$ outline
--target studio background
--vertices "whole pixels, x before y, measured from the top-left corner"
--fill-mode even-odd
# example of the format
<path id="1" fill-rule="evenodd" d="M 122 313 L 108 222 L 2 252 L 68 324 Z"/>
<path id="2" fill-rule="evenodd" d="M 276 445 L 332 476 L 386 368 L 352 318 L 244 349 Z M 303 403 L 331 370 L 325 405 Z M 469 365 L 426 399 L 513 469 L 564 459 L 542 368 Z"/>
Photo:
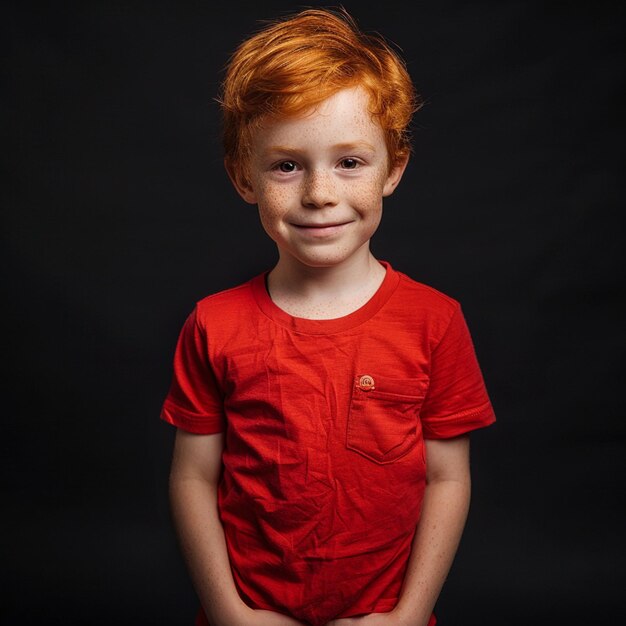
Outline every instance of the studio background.
<path id="1" fill-rule="evenodd" d="M 156 2 L 4 3 L 0 12 L 2 51 L 2 270 L 4 280 L 3 555 L 3 624 L 192 625 L 197 604 L 176 547 L 167 506 L 167 476 L 174 431 L 157 418 L 170 381 L 176 334 L 196 300 L 270 269 L 276 255 L 252 208 L 238 199 L 221 166 L 218 106 L 213 102 L 228 53 L 263 20 L 301 8 L 280 2 L 210 4 L 208 2 Z M 364 30 L 377 30 L 400 47 L 425 105 L 414 120 L 414 157 L 397 192 L 386 202 L 383 223 L 373 242 L 374 253 L 397 268 L 461 301 L 498 418 L 497 425 L 472 436 L 474 493 L 470 517 L 459 553 L 436 610 L 441 626 L 508 626 L 621 623 L 625 615 L 624 517 L 618 511 L 624 497 L 624 311 L 619 302 L 624 280 L 622 213 L 624 205 L 624 7 L 622 3 L 467 2 L 344 2 Z"/>

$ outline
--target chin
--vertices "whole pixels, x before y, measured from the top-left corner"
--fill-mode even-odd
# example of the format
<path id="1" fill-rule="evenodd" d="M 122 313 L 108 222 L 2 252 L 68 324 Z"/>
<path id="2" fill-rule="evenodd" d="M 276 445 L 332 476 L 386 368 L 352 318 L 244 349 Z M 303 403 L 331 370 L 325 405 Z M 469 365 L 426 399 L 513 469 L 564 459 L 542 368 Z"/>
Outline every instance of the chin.
<path id="1" fill-rule="evenodd" d="M 351 255 L 332 255 L 328 256 L 322 256 L 314 258 L 308 257 L 299 259 L 300 262 L 308 267 L 317 268 L 333 267 L 341 264 L 349 259 Z"/>
<path id="2" fill-rule="evenodd" d="M 303 249 L 290 249 L 284 247 L 285 259 L 290 258 L 303 266 L 313 268 L 324 268 L 335 267 L 349 261 L 367 257 L 369 253 L 369 247 L 365 241 L 364 244 L 353 246 L 346 245 L 342 246 L 337 245 L 317 246 L 306 247 Z"/>

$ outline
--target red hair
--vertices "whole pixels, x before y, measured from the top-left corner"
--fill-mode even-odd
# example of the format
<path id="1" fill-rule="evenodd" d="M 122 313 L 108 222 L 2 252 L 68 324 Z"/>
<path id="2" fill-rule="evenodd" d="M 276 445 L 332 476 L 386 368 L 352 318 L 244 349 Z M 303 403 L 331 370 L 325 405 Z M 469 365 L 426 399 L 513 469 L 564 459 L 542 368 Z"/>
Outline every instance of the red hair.
<path id="1" fill-rule="evenodd" d="M 388 151 L 390 168 L 401 163 L 409 156 L 411 150 L 408 128 L 413 114 L 421 105 L 403 60 L 380 36 L 363 34 L 346 10 L 310 9 L 268 24 L 265 28 L 242 43 L 229 60 L 219 99 L 223 114 L 223 140 L 226 162 L 245 179 L 250 154 L 252 133 L 264 116 L 298 116 L 313 108 L 342 89 L 359 85 L 368 93 L 371 113 L 383 130 Z"/>

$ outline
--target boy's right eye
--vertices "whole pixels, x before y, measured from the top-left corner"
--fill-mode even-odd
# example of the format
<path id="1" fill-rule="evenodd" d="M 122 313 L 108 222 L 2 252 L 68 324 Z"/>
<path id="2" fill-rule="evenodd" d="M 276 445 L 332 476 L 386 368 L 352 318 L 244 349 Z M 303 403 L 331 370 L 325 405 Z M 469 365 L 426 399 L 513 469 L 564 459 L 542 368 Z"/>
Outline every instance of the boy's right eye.
<path id="1" fill-rule="evenodd" d="M 292 161 L 283 161 L 277 165 L 277 169 L 282 172 L 286 173 L 290 173 L 296 171 L 297 167 L 296 163 Z"/>

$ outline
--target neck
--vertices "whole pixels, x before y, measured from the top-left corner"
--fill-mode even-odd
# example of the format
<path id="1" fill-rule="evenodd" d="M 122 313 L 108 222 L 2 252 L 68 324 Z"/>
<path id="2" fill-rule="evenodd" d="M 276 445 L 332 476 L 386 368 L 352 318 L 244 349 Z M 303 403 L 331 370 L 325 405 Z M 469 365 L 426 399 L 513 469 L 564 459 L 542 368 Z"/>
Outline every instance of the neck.
<path id="1" fill-rule="evenodd" d="M 385 275 L 385 269 L 373 256 L 367 247 L 360 254 L 356 254 L 339 265 L 327 267 L 311 267 L 298 262 L 287 262 L 282 257 L 268 276 L 268 288 L 270 296 L 277 306 L 294 316 L 315 319 L 329 319 L 344 316 L 358 309 L 370 299 L 381 285 Z"/>

